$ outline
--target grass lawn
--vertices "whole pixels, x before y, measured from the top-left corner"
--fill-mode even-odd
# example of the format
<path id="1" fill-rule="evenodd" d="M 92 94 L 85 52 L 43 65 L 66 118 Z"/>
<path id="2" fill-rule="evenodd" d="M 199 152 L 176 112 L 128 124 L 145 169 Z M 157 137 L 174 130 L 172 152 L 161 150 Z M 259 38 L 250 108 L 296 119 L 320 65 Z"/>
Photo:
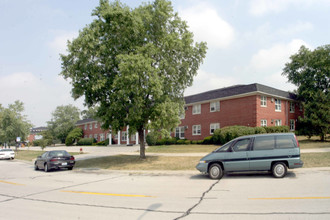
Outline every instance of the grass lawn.
<path id="1" fill-rule="evenodd" d="M 162 156 L 147 156 L 147 160 L 142 160 L 136 155 L 120 155 L 116 156 L 111 156 L 107 157 L 90 159 L 81 161 L 77 161 L 75 167 L 78 168 L 96 168 L 114 170 L 195 170 L 195 167 L 201 158 L 202 157 L 194 157 L 184 156 L 180 157 Z M 300 155 L 304 163 L 304 168 L 319 167 L 330 167 L 330 152 L 325 153 L 305 153 Z"/>
<path id="2" fill-rule="evenodd" d="M 27 150 L 18 150 L 15 156 L 16 159 L 23 160 L 31 161 L 39 156 L 41 156 L 41 155 L 48 150 L 44 151 L 39 150 L 41 151 Z M 69 152 L 69 154 L 74 155 L 78 154 L 80 153 L 74 152 Z"/>
<path id="3" fill-rule="evenodd" d="M 211 152 L 221 146 L 211 145 L 162 145 L 160 146 L 149 146 L 146 150 L 146 152 L 155 153 L 206 153 Z"/>

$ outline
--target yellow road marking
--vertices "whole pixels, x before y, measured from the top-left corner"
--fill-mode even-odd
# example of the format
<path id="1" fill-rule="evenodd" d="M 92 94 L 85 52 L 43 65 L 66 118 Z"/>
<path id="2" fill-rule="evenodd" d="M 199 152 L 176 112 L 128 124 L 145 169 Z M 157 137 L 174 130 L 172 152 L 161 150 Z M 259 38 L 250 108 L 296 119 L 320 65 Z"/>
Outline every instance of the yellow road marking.
<path id="1" fill-rule="evenodd" d="M 15 185 L 25 185 L 23 184 L 22 184 L 11 182 L 0 180 L 1 183 L 3 183 Z"/>
<path id="2" fill-rule="evenodd" d="M 61 192 L 67 192 L 74 193 L 85 194 L 100 195 L 112 196 L 125 197 L 152 197 L 154 196 L 140 195 L 134 195 L 124 194 L 120 194 L 104 193 L 91 192 L 75 191 L 66 191 L 62 190 Z"/>
<path id="3" fill-rule="evenodd" d="M 330 199 L 330 197 L 279 197 L 277 198 L 249 198 L 249 200 L 301 200 L 316 199 Z"/>

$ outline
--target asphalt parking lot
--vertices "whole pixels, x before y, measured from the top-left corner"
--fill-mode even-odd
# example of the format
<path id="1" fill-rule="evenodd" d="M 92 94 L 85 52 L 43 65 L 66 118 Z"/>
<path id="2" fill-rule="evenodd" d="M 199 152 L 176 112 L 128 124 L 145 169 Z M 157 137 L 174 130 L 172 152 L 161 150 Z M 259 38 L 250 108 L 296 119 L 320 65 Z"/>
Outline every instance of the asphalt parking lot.
<path id="1" fill-rule="evenodd" d="M 91 170 L 86 169 L 69 171 L 65 170 L 46 173 L 42 171 L 34 171 L 31 163 L 26 163 L 16 160 L 0 160 L 0 219 L 122 219 L 252 219 L 330 219 L 330 168 L 314 168 L 290 170 L 284 179 L 276 179 L 267 173 L 234 174 L 226 175 L 220 181 L 212 180 L 196 171 L 160 172 L 156 171 L 146 172 Z"/>

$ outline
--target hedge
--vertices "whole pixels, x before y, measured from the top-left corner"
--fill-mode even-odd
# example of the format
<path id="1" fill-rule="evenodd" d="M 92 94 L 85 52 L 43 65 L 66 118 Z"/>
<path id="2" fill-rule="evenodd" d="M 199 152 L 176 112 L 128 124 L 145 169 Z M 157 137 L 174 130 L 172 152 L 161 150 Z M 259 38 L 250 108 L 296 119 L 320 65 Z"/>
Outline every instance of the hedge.
<path id="1" fill-rule="evenodd" d="M 84 138 L 80 139 L 77 143 L 78 146 L 94 145 L 92 144 L 97 142 L 96 141 L 94 138 L 93 138 Z"/>

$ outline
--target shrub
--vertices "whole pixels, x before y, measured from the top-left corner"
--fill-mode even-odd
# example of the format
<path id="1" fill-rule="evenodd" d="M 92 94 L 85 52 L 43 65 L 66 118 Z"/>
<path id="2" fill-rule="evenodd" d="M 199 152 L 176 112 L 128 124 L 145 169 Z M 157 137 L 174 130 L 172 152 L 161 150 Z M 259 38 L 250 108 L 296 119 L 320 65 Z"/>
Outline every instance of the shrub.
<path id="1" fill-rule="evenodd" d="M 204 144 L 204 140 L 199 140 L 198 139 L 197 144 L 201 145 Z"/>
<path id="2" fill-rule="evenodd" d="M 74 128 L 71 132 L 70 130 L 70 132 L 66 138 L 65 141 L 66 146 L 72 146 L 75 141 L 80 139 L 83 135 L 83 130 L 79 127 Z"/>
<path id="3" fill-rule="evenodd" d="M 168 145 L 172 145 L 176 144 L 177 140 L 177 138 L 166 138 L 165 140 L 165 144 Z"/>
<path id="4" fill-rule="evenodd" d="M 209 137 L 205 137 L 203 141 L 203 144 L 208 144 L 206 145 L 210 144 L 213 144 L 213 136 L 207 136 Z"/>
<path id="5" fill-rule="evenodd" d="M 216 144 L 223 144 L 230 141 L 231 140 L 244 135 L 248 135 L 255 134 L 255 128 L 243 126 L 230 126 L 215 130 L 214 134 L 213 135 L 213 143 Z"/>
<path id="6" fill-rule="evenodd" d="M 256 127 L 254 128 L 255 132 L 253 133 L 257 134 L 260 134 L 267 133 L 265 128 L 263 127 Z"/>
<path id="7" fill-rule="evenodd" d="M 96 140 L 93 138 L 84 138 L 80 139 L 77 143 L 78 146 L 80 146 L 93 145 L 93 143 L 96 143 Z"/>
<path id="8" fill-rule="evenodd" d="M 191 140 L 191 144 L 197 144 L 198 141 L 197 140 L 193 140 L 192 142 Z"/>
<path id="9" fill-rule="evenodd" d="M 290 131 L 289 128 L 289 126 L 266 126 L 268 127 L 264 127 L 267 133 L 285 133 Z"/>
<path id="10" fill-rule="evenodd" d="M 98 146 L 105 146 L 109 145 L 109 139 L 106 139 L 106 140 L 98 142 L 94 145 Z"/>
<path id="11" fill-rule="evenodd" d="M 179 145 L 181 145 L 185 144 L 185 141 L 187 140 L 181 139 L 177 141 L 178 146 Z"/>
<path id="12" fill-rule="evenodd" d="M 192 143 L 191 142 L 190 140 L 185 140 L 184 144 L 188 145 Z"/>
<path id="13" fill-rule="evenodd" d="M 148 145 L 148 146 L 152 146 L 156 145 L 156 143 L 158 139 L 158 134 L 157 134 L 154 132 L 149 132 L 146 137 L 146 141 Z"/>

